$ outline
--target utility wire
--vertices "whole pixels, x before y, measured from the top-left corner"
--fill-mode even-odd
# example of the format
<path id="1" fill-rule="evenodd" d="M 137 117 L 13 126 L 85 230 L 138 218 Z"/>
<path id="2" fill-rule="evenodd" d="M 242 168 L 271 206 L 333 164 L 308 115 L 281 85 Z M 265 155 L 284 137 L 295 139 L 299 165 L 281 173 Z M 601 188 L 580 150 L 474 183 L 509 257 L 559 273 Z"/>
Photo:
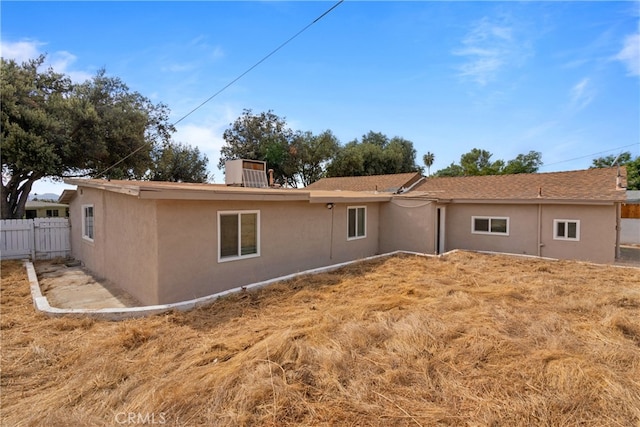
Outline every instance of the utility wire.
<path id="1" fill-rule="evenodd" d="M 313 25 L 319 21 L 341 4 L 345 0 L 339 0 L 339 1 L 287 40 L 274 49 L 261 59 L 241 74 L 193 109 L 174 122 L 171 126 L 175 126 L 192 114 L 239 80 L 273 55 Z M 149 143 L 145 141 L 145 143 L 98 174 L 98 176 L 104 175 L 107 172 L 144 148 Z"/>
<path id="2" fill-rule="evenodd" d="M 631 144 L 599 152 L 583 156 L 565 160 L 560 161 L 542 165 L 542 166 L 539 167 L 542 168 L 549 166 L 572 161 L 578 160 L 595 156 L 611 152 L 630 147 L 638 145 L 637 143 L 633 143 L 635 144 Z"/>

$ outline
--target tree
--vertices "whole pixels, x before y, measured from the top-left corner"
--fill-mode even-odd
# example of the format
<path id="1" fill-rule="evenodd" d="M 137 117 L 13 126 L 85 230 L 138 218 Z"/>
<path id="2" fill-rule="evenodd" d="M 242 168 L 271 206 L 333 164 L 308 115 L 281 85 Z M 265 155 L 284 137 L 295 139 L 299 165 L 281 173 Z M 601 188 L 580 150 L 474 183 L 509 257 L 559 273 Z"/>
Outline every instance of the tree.
<path id="1" fill-rule="evenodd" d="M 71 176 L 83 176 L 125 178 L 143 178 L 152 164 L 151 153 L 156 143 L 166 143 L 174 129 L 167 121 L 168 109 L 162 104 L 155 105 L 137 92 L 131 92 L 120 79 L 108 77 L 103 69 L 91 80 L 75 86 L 66 75 L 55 73 L 51 68 L 40 72 L 45 56 L 19 64 L 12 60 L 0 59 L 0 89 L 2 169 L 1 208 L 2 218 L 21 218 L 24 214 L 24 207 L 34 182 L 43 177 L 60 179 Z"/>
<path id="2" fill-rule="evenodd" d="M 624 152 L 617 156 L 612 155 L 604 157 L 600 157 L 593 160 L 591 168 L 605 168 L 612 167 L 617 165 L 626 167 L 627 173 L 627 190 L 640 190 L 640 155 L 633 159 L 630 152 Z"/>
<path id="3" fill-rule="evenodd" d="M 297 186 L 295 174 L 296 170 L 291 154 L 293 149 L 292 144 L 294 137 L 294 132 L 287 127 L 285 119 L 274 114 L 271 110 L 254 115 L 250 109 L 245 109 L 240 117 L 224 131 L 223 136 L 225 143 L 220 152 L 219 169 L 224 169 L 226 160 L 242 159 L 266 161 L 269 168 L 274 170 L 274 179 L 276 183 L 283 185 Z"/>
<path id="4" fill-rule="evenodd" d="M 65 160 L 69 151 L 80 153 L 70 142 L 66 117 L 69 109 L 68 96 L 72 89 L 71 82 L 68 78 L 49 69 L 43 72 L 38 72 L 38 67 L 45 61 L 43 56 L 19 65 L 14 61 L 6 61 L 0 58 L 0 104 L 2 168 L 1 205 L 1 218 L 23 218 L 25 204 L 34 182 L 43 177 L 59 175 L 66 171 Z"/>
<path id="5" fill-rule="evenodd" d="M 102 68 L 93 79 L 75 86 L 72 97 L 75 107 L 71 110 L 74 115 L 72 121 L 76 127 L 71 136 L 80 145 L 84 146 L 84 159 L 70 158 L 68 164 L 74 166 L 76 170 L 88 169 L 91 176 L 118 179 L 144 179 L 153 163 L 152 154 L 158 145 L 168 144 L 175 129 L 168 121 L 169 109 L 163 104 L 153 105 L 150 100 L 136 92 L 132 92 L 118 77 L 108 77 Z"/>
<path id="6" fill-rule="evenodd" d="M 453 163 L 446 168 L 436 172 L 435 176 L 467 176 L 490 175 L 528 173 L 536 173 L 542 162 L 541 157 L 541 153 L 535 151 L 531 151 L 527 154 L 519 154 L 515 159 L 510 160 L 506 163 L 502 160 L 491 161 L 492 154 L 486 150 L 475 148 L 469 152 L 462 155 L 460 159 L 460 164 Z"/>
<path id="7" fill-rule="evenodd" d="M 631 161 L 631 152 L 623 152 L 618 155 L 611 155 L 603 157 L 596 158 L 592 160 L 592 164 L 591 168 L 607 168 L 612 167 L 618 165 L 624 165 Z"/>
<path id="8" fill-rule="evenodd" d="M 172 142 L 165 145 L 160 149 L 156 149 L 152 155 L 153 161 L 153 165 L 148 178 L 153 181 L 187 182 L 196 183 L 204 183 L 208 182 L 210 178 L 207 169 L 208 158 L 196 147 L 192 147 L 185 144 L 175 143 Z"/>
<path id="9" fill-rule="evenodd" d="M 306 186 L 319 179 L 325 175 L 325 169 L 328 161 L 336 155 L 340 145 L 338 140 L 329 129 L 316 136 L 310 131 L 294 131 L 287 126 L 285 119 L 278 116 L 270 110 L 259 114 L 253 114 L 251 110 L 245 109 L 240 117 L 224 132 L 223 136 L 225 143 L 221 150 L 221 155 L 218 167 L 223 170 L 226 160 L 245 159 L 266 161 L 268 168 L 274 169 L 274 182 L 296 188 L 300 184 Z"/>
<path id="10" fill-rule="evenodd" d="M 542 156 L 541 152 L 531 151 L 527 154 L 520 154 L 514 159 L 508 161 L 501 173 L 506 174 L 536 173 L 542 164 Z"/>
<path id="11" fill-rule="evenodd" d="M 318 135 L 313 135 L 312 132 L 297 132 L 292 144 L 293 145 L 292 156 L 296 164 L 297 173 L 297 180 L 304 186 L 311 184 L 324 176 L 327 162 L 334 157 L 339 148 L 339 142 L 329 129 Z"/>
<path id="12" fill-rule="evenodd" d="M 463 154 L 460 160 L 460 164 L 463 170 L 463 175 L 467 176 L 486 175 L 494 175 L 499 174 L 505 163 L 501 159 L 494 162 L 491 162 L 492 153 L 485 150 L 474 148 L 468 153 Z"/>
<path id="13" fill-rule="evenodd" d="M 427 168 L 427 175 L 430 175 L 430 167 L 432 166 L 435 159 L 435 155 L 431 152 L 427 152 L 423 157 L 423 161 L 424 163 Z"/>
<path id="14" fill-rule="evenodd" d="M 415 163 L 416 152 L 411 141 L 398 137 L 390 139 L 385 134 L 370 132 L 362 137 L 362 141 L 354 140 L 342 147 L 327 167 L 327 176 L 337 177 L 344 176 L 364 176 L 413 172 L 417 172 L 421 170 Z"/>

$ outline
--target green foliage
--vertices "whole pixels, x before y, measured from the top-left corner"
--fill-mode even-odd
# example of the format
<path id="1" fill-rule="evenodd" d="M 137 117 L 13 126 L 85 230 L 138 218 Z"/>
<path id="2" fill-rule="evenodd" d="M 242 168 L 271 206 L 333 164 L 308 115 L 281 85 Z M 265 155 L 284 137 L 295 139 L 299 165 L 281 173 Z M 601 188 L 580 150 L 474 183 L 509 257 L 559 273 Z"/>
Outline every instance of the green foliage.
<path id="1" fill-rule="evenodd" d="M 297 132 L 293 140 L 293 146 L 292 155 L 295 161 L 298 178 L 304 187 L 318 180 L 324 176 L 326 164 L 339 151 L 339 142 L 329 129 L 318 135 L 314 135 L 310 132 Z"/>
<path id="2" fill-rule="evenodd" d="M 205 183 L 209 181 L 209 175 L 207 169 L 208 159 L 206 155 L 202 154 L 197 147 L 191 147 L 185 144 L 175 143 L 168 143 L 160 149 L 155 151 L 152 155 L 154 163 L 149 175 L 149 179 L 153 181 L 185 182 L 198 183 Z"/>
<path id="3" fill-rule="evenodd" d="M 611 155 L 603 157 L 596 158 L 592 160 L 592 164 L 591 168 L 607 168 L 612 167 L 616 165 L 625 165 L 631 161 L 631 153 L 627 151 L 622 153 L 618 155 Z"/>
<path id="4" fill-rule="evenodd" d="M 226 160 L 242 159 L 266 161 L 269 168 L 273 169 L 275 182 L 282 185 L 290 185 L 295 186 L 295 174 L 288 155 L 294 134 L 292 130 L 288 128 L 284 119 L 274 114 L 271 110 L 254 115 L 250 109 L 245 109 L 242 115 L 222 134 L 226 143 L 220 150 L 219 168 L 224 169 Z"/>
<path id="5" fill-rule="evenodd" d="M 435 155 L 431 152 L 427 152 L 423 157 L 423 161 L 424 163 L 427 168 L 427 175 L 430 175 L 430 168 L 433 164 L 435 159 Z"/>
<path id="6" fill-rule="evenodd" d="M 469 152 L 462 155 L 460 160 L 460 164 L 453 163 L 449 166 L 436 172 L 434 176 L 468 176 L 491 175 L 507 174 L 528 173 L 535 173 L 542 164 L 541 153 L 535 151 L 531 151 L 526 154 L 519 154 L 515 159 L 510 160 L 506 163 L 502 160 L 491 161 L 492 153 L 482 149 L 474 148 Z"/>
<path id="7" fill-rule="evenodd" d="M 168 109 L 164 104 L 153 105 L 150 100 L 136 92 L 130 92 L 128 88 L 120 79 L 106 76 L 105 70 L 100 70 L 94 78 L 75 87 L 72 96 L 78 108 L 72 110 L 75 115 L 73 122 L 75 128 L 72 135 L 79 145 L 83 145 L 84 156 L 80 158 L 70 157 L 67 164 L 79 170 L 88 169 L 93 177 L 104 177 L 116 179 L 143 179 L 153 164 L 152 153 L 157 144 L 167 144 L 174 127 L 168 124 Z"/>
<path id="8" fill-rule="evenodd" d="M 323 176 L 325 164 L 336 152 L 339 146 L 339 142 L 329 130 L 315 136 L 310 132 L 295 132 L 288 127 L 284 118 L 279 117 L 270 110 L 256 115 L 247 109 L 224 133 L 223 137 L 226 143 L 221 150 L 221 155 L 218 167 L 223 170 L 226 160 L 241 159 L 266 161 L 269 168 L 274 170 L 274 179 L 276 183 L 296 188 L 299 183 L 306 186 Z"/>
<path id="9" fill-rule="evenodd" d="M 14 62 L 1 59 L 0 88 L 2 172 L 1 202 L 2 218 L 22 218 L 24 211 L 24 206 L 34 181 L 46 176 L 58 175 L 66 171 L 65 160 L 69 151 L 74 151 L 78 148 L 71 146 L 66 117 L 69 113 L 68 96 L 72 89 L 70 80 L 63 75 L 55 73 L 50 69 L 39 73 L 38 68 L 45 61 L 42 56 L 37 59 L 28 61 L 21 66 Z"/>
<path id="10" fill-rule="evenodd" d="M 527 154 L 520 154 L 514 159 L 508 161 L 501 173 L 506 174 L 535 173 L 542 164 L 542 156 L 541 152 L 531 151 Z"/>
<path id="11" fill-rule="evenodd" d="M 416 152 L 411 141 L 398 137 L 390 139 L 383 134 L 370 131 L 369 133 L 363 136 L 360 143 L 357 139 L 350 142 L 340 149 L 327 167 L 327 176 L 333 177 L 348 176 L 364 176 L 412 172 L 416 172 L 422 170 L 415 163 Z"/>
<path id="12" fill-rule="evenodd" d="M 593 159 L 592 168 L 606 168 L 618 165 L 626 167 L 627 175 L 627 190 L 640 190 L 640 155 L 633 159 L 632 158 L 631 152 L 624 152 L 617 156 L 612 155 Z"/>
<path id="13" fill-rule="evenodd" d="M 21 218 L 24 214 L 24 205 L 34 182 L 43 177 L 58 179 L 75 175 L 84 176 L 120 178 L 143 178 L 152 164 L 151 153 L 156 143 L 169 141 L 173 127 L 167 123 L 168 111 L 164 105 L 154 105 L 142 95 L 130 91 L 121 80 L 107 77 L 103 69 L 90 81 L 74 85 L 69 78 L 50 69 L 40 70 L 46 57 L 42 56 L 19 65 L 13 60 L 0 59 L 0 90 L 2 170 L 1 203 L 1 218 Z"/>

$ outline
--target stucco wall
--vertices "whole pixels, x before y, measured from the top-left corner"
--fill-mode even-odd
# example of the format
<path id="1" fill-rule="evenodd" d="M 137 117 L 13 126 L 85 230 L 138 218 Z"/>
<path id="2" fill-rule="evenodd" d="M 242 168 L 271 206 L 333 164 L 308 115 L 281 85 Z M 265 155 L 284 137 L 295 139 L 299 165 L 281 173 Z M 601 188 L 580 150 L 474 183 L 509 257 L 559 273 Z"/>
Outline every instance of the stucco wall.
<path id="1" fill-rule="evenodd" d="M 331 211 L 323 204 L 310 204 L 306 202 L 268 202 L 158 201 L 158 239 L 159 303 L 175 302 L 211 294 L 224 290 L 304 270 L 368 256 L 378 253 L 379 208 L 377 203 L 363 204 L 336 204 Z M 217 211 L 233 211 L 238 210 L 260 210 L 260 227 L 261 253 L 259 257 L 222 262 L 218 262 Z M 367 206 L 366 238 L 347 241 L 347 206 L 362 206 Z"/>
<path id="2" fill-rule="evenodd" d="M 603 263 L 615 262 L 616 220 L 616 211 L 615 206 L 552 205 L 554 206 L 543 206 L 542 215 L 542 242 L 541 255 L 546 257 L 581 260 Z M 553 219 L 575 219 L 580 220 L 580 242 L 553 240 Z"/>
<path id="3" fill-rule="evenodd" d="M 621 218 L 621 243 L 626 244 L 640 244 L 640 219 L 630 218 Z"/>
<path id="4" fill-rule="evenodd" d="M 380 208 L 380 221 L 382 225 L 380 231 L 380 252 L 385 253 L 397 250 L 403 250 L 424 253 L 435 253 L 435 204 L 429 201 L 396 199 L 388 203 L 382 204 Z"/>
<path id="5" fill-rule="evenodd" d="M 532 255 L 537 255 L 537 205 L 511 205 L 449 204 L 446 209 L 446 238 L 445 245 L 447 250 L 457 249 L 480 250 Z M 503 217 L 509 217 L 509 235 L 489 235 L 472 233 L 472 216 Z"/>
<path id="6" fill-rule="evenodd" d="M 106 279 L 116 284 L 146 305 L 157 303 L 157 228 L 154 201 L 139 200 L 131 196 L 87 188 L 81 188 L 77 193 L 70 206 L 72 249 L 72 255 L 79 260 L 98 277 Z M 92 242 L 82 237 L 82 205 L 94 204 L 94 238 Z"/>
<path id="7" fill-rule="evenodd" d="M 565 259 L 572 259 L 599 262 L 613 262 L 615 258 L 615 206 L 553 205 L 540 205 L 540 234 L 538 230 L 538 205 L 508 205 L 450 204 L 447 208 L 447 220 L 446 245 L 447 249 L 459 249 L 480 250 L 532 255 Z M 509 236 L 476 234 L 471 232 L 472 216 L 509 217 Z M 580 220 L 580 241 L 557 240 L 553 238 L 553 219 Z M 538 233 L 540 238 L 541 247 L 538 254 Z"/>

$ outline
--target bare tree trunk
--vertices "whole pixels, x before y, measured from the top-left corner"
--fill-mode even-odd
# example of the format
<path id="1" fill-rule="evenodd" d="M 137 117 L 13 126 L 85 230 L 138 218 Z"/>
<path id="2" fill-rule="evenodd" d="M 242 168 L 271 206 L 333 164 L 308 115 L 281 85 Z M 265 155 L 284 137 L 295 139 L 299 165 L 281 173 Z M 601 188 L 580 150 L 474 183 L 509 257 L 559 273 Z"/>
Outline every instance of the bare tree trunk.
<path id="1" fill-rule="evenodd" d="M 25 213 L 25 206 L 32 188 L 34 182 L 41 178 L 40 174 L 35 173 L 27 174 L 17 174 L 12 176 L 6 185 L 2 184 L 0 193 L 2 197 L 1 204 L 1 210 L 0 215 L 2 219 L 19 219 L 24 217 Z"/>

